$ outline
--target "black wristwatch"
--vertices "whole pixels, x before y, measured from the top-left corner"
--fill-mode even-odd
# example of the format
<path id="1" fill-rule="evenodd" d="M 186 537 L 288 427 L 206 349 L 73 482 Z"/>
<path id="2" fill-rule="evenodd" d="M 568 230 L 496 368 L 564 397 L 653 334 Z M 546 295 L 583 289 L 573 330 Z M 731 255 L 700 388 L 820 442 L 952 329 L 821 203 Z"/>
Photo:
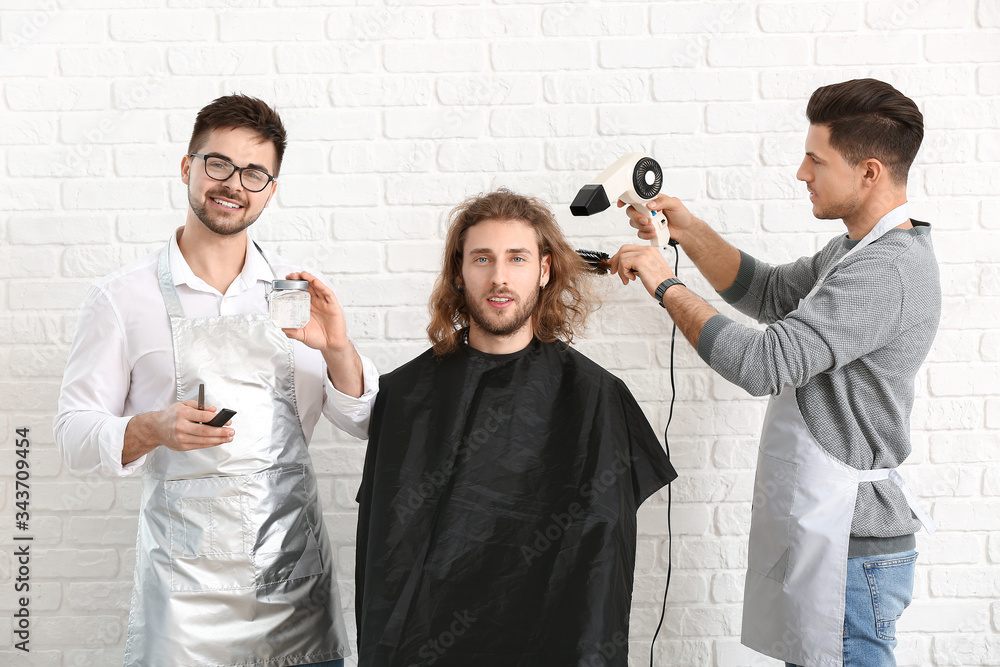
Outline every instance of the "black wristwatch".
<path id="1" fill-rule="evenodd" d="M 674 277 L 665 280 L 659 284 L 655 291 L 655 295 L 654 297 L 661 306 L 665 308 L 663 301 L 663 297 L 667 289 L 675 285 L 685 285 L 678 278 Z"/>

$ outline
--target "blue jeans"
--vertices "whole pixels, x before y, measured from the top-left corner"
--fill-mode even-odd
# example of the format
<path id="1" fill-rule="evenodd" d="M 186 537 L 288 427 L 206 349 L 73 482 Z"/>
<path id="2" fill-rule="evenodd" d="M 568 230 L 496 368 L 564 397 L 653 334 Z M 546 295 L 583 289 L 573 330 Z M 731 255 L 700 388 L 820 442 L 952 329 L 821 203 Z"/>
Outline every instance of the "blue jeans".
<path id="1" fill-rule="evenodd" d="M 846 607 L 844 630 L 844 667 L 896 667 L 896 662 L 893 651 L 897 643 L 895 636 L 895 622 L 911 602 L 917 553 L 913 550 L 897 553 L 848 559 L 847 574 Z M 785 667 L 796 667 L 787 662 Z"/>

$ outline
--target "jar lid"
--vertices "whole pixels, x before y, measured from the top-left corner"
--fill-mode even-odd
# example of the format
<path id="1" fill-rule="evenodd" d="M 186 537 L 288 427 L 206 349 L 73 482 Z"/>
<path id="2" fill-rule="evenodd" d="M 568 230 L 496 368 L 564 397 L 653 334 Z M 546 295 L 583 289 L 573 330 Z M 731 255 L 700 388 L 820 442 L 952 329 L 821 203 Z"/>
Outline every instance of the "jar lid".
<path id="1" fill-rule="evenodd" d="M 275 290 L 308 290 L 309 285 L 308 281 L 298 280 L 274 280 L 271 287 Z"/>

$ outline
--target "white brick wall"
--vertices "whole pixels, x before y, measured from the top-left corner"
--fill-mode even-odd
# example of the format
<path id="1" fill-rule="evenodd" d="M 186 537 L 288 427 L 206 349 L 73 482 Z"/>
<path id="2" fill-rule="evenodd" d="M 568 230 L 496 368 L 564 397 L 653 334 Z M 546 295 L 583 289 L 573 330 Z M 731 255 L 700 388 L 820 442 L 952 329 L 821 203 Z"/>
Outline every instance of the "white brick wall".
<path id="1" fill-rule="evenodd" d="M 242 90 L 277 104 L 291 132 L 281 190 L 255 229 L 258 238 L 290 256 L 317 264 L 335 280 L 360 346 L 386 371 L 424 349 L 425 301 L 435 276 L 446 212 L 468 194 L 503 185 L 548 198 L 575 244 L 612 251 L 632 238 L 620 214 L 575 220 L 566 209 L 576 189 L 623 151 L 648 150 L 665 166 L 666 186 L 741 247 L 776 262 L 813 251 L 839 228 L 811 219 L 803 187 L 793 179 L 806 127 L 804 103 L 818 85 L 860 76 L 883 77 L 916 99 L 927 117 L 926 140 L 910 181 L 914 215 L 933 222 L 945 293 L 941 333 L 917 383 L 913 455 L 905 470 L 941 527 L 936 535 L 917 534 L 921 556 L 914 604 L 900 623 L 900 665 L 1000 665 L 1000 339 L 1000 100 L 1000 3 L 995 0 L 888 0 L 824 2 L 687 2 L 479 0 L 4 0 L 0 21 L 0 440 L 0 616 L 0 665 L 113 665 L 121 662 L 131 587 L 138 492 L 137 482 L 75 477 L 62 469 L 50 432 L 57 392 L 81 297 L 90 281 L 157 247 L 183 218 L 185 199 L 176 171 L 196 110 L 219 94 Z M 711 374 L 681 339 L 677 354 L 678 398 L 670 446 L 681 476 L 674 486 L 674 579 L 657 653 L 660 665 L 769 665 L 737 643 L 755 447 L 764 405 Z M 669 398 L 667 320 L 637 286 L 624 289 L 608 279 L 607 299 L 580 348 L 627 380 L 659 430 L 664 426 Z M 351 627 L 356 492 L 365 444 L 319 426 L 313 450 Z M 13 650 L 14 428 L 31 428 L 32 654 Z M 644 664 L 657 619 L 666 566 L 665 493 L 641 509 L 631 644 L 634 665 Z M 682 258 L 680 273 L 715 304 L 720 303 Z"/>

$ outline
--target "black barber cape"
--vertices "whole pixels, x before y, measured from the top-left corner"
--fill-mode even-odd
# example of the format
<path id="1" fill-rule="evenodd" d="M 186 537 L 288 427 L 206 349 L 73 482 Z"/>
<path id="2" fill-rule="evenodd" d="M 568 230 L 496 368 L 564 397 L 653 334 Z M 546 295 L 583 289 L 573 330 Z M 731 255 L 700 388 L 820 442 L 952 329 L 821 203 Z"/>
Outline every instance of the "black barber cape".
<path id="1" fill-rule="evenodd" d="M 647 498 L 677 476 L 648 421 L 624 383 L 566 344 L 534 341 L 522 351 L 506 355 L 488 355 L 466 346 L 444 359 L 427 352 L 380 379 L 361 487 L 357 549 L 357 616 L 360 666 L 388 667 L 419 665 L 478 667 L 627 665 L 628 631 L 636 545 L 636 509 Z"/>

